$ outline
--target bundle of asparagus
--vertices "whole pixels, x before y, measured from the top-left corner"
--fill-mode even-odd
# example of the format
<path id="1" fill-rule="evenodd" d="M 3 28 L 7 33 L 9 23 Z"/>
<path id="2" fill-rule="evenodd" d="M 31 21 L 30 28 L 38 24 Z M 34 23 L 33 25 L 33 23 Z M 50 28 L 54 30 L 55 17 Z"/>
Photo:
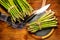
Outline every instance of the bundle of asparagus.
<path id="1" fill-rule="evenodd" d="M 19 23 L 21 21 L 19 20 L 24 20 L 24 16 L 25 18 L 27 14 L 29 16 L 33 9 L 27 2 L 26 0 L 0 0 L 0 4 L 4 6 L 8 11 L 11 15 L 11 18 L 12 22 L 16 22 L 16 19 Z"/>
<path id="2" fill-rule="evenodd" d="M 50 10 L 48 12 L 47 10 L 43 16 L 40 16 L 42 17 L 38 19 L 34 22 L 32 22 L 30 23 L 28 29 L 27 27 L 28 31 L 29 31 L 33 33 L 39 30 L 41 30 L 45 28 L 54 27 L 58 26 L 57 25 L 57 20 L 55 16 L 54 17 L 54 12 Z"/>

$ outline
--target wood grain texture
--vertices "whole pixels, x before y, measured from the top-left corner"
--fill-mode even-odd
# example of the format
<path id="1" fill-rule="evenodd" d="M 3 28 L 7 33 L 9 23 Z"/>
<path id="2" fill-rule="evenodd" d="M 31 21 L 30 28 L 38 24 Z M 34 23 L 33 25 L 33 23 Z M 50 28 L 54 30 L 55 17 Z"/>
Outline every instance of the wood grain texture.
<path id="1" fill-rule="evenodd" d="M 26 29 L 21 29 L 23 30 L 18 29 L 14 29 L 5 22 L 1 21 L 0 22 L 0 40 L 39 40 L 41 39 L 36 39 L 30 36 Z M 55 10 L 55 14 L 58 20 L 58 25 L 54 32 L 51 36 L 46 39 L 43 40 L 60 40 L 60 0 L 47 0 L 47 3 L 46 4 L 50 3 L 51 5 L 49 9 L 53 10 L 54 12 Z M 28 1 L 30 4 L 35 10 L 41 7 L 42 0 L 28 0 Z M 6 12 L 2 10 L 1 9 L 0 7 L 0 12 L 3 11 L 1 12 Z"/>

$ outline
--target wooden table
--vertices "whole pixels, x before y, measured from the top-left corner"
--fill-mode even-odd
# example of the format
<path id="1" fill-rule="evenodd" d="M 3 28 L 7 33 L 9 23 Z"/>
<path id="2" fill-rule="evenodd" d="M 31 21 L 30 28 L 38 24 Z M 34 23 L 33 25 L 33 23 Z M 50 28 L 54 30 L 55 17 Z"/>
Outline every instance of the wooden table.
<path id="1" fill-rule="evenodd" d="M 26 29 L 21 29 L 23 30 L 18 29 L 14 29 L 5 22 L 1 21 L 0 22 L 0 40 L 39 40 L 41 39 L 36 39 L 31 37 L 28 33 Z M 50 3 L 51 5 L 49 9 L 51 9 L 56 12 L 55 14 L 58 20 L 58 26 L 57 27 L 51 36 L 46 39 L 43 40 L 60 40 L 60 0 L 47 0 L 47 4 Z M 37 8 L 41 7 L 41 0 L 30 0 L 29 2 L 32 6 L 34 9 L 39 9 Z M 0 7 L 0 11 L 4 12 L 5 14 L 5 11 L 3 9 L 2 11 Z"/>

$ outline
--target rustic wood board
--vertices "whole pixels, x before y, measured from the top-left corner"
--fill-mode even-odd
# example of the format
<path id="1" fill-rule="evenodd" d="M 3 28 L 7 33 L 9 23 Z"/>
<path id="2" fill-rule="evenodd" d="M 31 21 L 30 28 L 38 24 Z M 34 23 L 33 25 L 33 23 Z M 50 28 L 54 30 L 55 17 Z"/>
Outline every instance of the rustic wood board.
<path id="1" fill-rule="evenodd" d="M 0 40 L 40 40 L 40 39 L 36 39 L 30 36 L 26 29 L 19 30 L 11 28 L 11 26 L 8 25 L 8 24 L 2 21 L 0 21 Z M 50 37 L 44 40 L 60 40 L 60 0 L 47 0 L 47 5 L 48 3 L 52 4 L 50 8 L 51 9 L 56 12 L 55 14 L 57 17 L 58 18 L 58 22 L 59 22 L 58 24 L 58 28 L 57 29 L 55 29 L 54 33 L 53 33 L 53 35 L 51 35 Z M 38 9 L 40 6 L 41 5 L 40 3 L 37 3 L 40 4 L 40 5 L 37 5 L 36 3 L 32 4 L 32 3 L 29 4 L 34 5 L 34 6 L 32 6 L 34 9 Z M 0 8 L 0 11 L 1 11 L 1 8 Z M 3 12 L 5 12 L 3 11 Z M 39 1 L 38 1 L 39 2 Z M 36 4 L 36 5 L 35 5 Z M 37 5 L 37 6 L 36 5 Z M 36 6 L 36 7 L 35 6 Z M 22 35 L 23 34 L 23 35 Z"/>

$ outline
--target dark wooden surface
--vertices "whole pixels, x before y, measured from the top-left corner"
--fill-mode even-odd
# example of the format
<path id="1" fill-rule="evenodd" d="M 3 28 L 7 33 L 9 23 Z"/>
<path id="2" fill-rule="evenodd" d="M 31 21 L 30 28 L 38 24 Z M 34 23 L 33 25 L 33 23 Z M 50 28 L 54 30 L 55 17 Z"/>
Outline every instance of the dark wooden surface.
<path id="1" fill-rule="evenodd" d="M 14 29 L 6 23 L 2 21 L 0 21 L 0 40 L 39 40 L 41 39 L 36 39 L 30 36 L 27 31 L 26 29 L 21 29 L 23 30 L 18 29 Z M 49 9 L 53 10 L 54 12 L 55 10 L 55 14 L 58 20 L 58 26 L 57 27 L 51 36 L 46 39 L 43 40 L 60 40 L 60 0 L 47 0 L 47 3 L 46 4 L 50 3 L 51 5 Z M 41 7 L 41 2 L 43 1 L 39 0 L 30 0 L 29 2 L 34 9 L 37 9 Z M 0 7 L 0 11 L 4 12 L 5 13 L 3 10 L 2 11 Z"/>

